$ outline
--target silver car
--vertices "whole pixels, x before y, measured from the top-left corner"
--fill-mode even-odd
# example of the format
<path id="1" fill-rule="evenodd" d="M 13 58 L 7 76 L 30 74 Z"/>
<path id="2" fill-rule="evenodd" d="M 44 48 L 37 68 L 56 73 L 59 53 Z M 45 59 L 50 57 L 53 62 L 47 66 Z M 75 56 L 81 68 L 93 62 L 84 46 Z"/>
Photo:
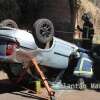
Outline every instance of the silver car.
<path id="1" fill-rule="evenodd" d="M 7 64 L 14 62 L 14 63 L 18 63 L 22 65 L 22 68 L 25 68 L 29 63 L 31 59 L 28 58 L 29 55 L 31 58 L 35 58 L 39 65 L 43 66 L 48 69 L 48 68 L 52 68 L 52 72 L 54 68 L 55 69 L 64 70 L 69 66 L 69 62 L 71 55 L 75 55 L 74 56 L 77 60 L 78 63 L 77 64 L 76 69 L 77 69 L 78 66 L 78 70 L 76 70 L 76 75 L 81 75 L 91 76 L 91 73 L 87 73 L 89 74 L 87 75 L 83 73 L 80 74 L 79 68 L 80 66 L 83 67 L 85 62 L 84 61 L 86 61 L 90 63 L 91 64 L 89 66 L 91 71 L 92 61 L 88 55 L 88 54 L 85 53 L 85 50 L 80 49 L 79 47 L 74 44 L 68 42 L 60 39 L 53 36 L 54 32 L 54 28 L 52 23 L 50 20 L 46 19 L 39 19 L 39 20 L 35 22 L 33 31 L 31 32 L 27 32 L 29 31 L 14 28 L 6 27 L 0 27 L 0 60 L 3 62 L 7 62 Z M 17 68 L 14 69 L 13 66 L 11 68 L 15 70 L 11 70 L 13 74 L 17 73 Z M 82 56 L 83 54 L 84 52 L 86 56 Z M 82 59 L 82 57 L 85 59 L 85 60 Z M 79 74 L 78 72 L 79 70 Z M 86 64 L 85 65 L 86 67 Z M 74 72 L 75 74 L 75 71 Z"/>

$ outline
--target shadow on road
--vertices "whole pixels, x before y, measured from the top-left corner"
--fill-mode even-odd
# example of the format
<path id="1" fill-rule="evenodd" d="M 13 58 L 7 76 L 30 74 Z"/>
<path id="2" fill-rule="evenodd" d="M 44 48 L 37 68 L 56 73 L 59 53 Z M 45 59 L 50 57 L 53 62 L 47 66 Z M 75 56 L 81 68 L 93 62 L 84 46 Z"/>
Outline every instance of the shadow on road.
<path id="1" fill-rule="evenodd" d="M 16 85 L 12 83 L 7 79 L 3 80 L 0 80 L 0 94 L 7 93 L 11 92 L 20 91 L 23 89 L 21 88 Z"/>
<path id="2" fill-rule="evenodd" d="M 31 98 L 39 100 L 47 100 L 47 98 L 41 96 L 35 95 L 37 94 L 30 92 L 32 93 L 26 92 L 27 90 L 23 88 L 22 88 L 19 86 L 18 86 L 7 79 L 3 80 L 0 80 L 0 94 L 9 93 L 14 95 L 18 95 L 24 97 Z"/>
<path id="3" fill-rule="evenodd" d="M 39 100 L 48 100 L 48 98 L 47 97 L 39 96 L 33 93 L 27 93 L 29 92 L 25 93 L 24 91 L 19 91 L 21 92 L 13 92 L 10 94 L 19 95 L 23 97 L 30 98 L 31 98 Z"/>

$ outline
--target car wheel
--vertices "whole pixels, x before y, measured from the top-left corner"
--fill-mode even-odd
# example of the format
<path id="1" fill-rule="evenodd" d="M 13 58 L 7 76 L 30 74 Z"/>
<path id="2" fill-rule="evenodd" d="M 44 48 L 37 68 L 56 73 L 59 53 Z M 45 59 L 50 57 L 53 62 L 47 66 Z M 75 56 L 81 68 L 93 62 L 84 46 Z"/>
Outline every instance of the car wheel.
<path id="1" fill-rule="evenodd" d="M 34 33 L 36 37 L 39 42 L 44 44 L 52 40 L 53 38 L 54 32 L 54 28 L 53 24 L 50 20 L 46 19 L 40 19 L 36 21 L 33 26 L 34 28 L 35 33 Z"/>
<path id="2" fill-rule="evenodd" d="M 6 19 L 2 21 L 1 21 L 0 25 L 2 26 L 6 26 L 14 28 L 18 28 L 18 26 L 16 22 L 10 19 Z"/>

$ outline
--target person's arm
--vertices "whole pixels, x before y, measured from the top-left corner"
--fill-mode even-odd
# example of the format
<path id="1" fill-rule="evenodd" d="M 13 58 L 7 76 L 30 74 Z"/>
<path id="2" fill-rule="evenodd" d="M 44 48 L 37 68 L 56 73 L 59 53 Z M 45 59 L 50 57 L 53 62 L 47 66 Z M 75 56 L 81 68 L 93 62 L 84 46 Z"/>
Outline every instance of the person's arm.
<path id="1" fill-rule="evenodd" d="M 83 29 L 79 27 L 81 26 L 77 25 L 77 29 L 82 32 L 83 32 Z"/>
<path id="2" fill-rule="evenodd" d="M 94 28 L 92 22 L 91 25 L 91 34 L 90 32 L 91 36 L 92 38 L 94 34 Z"/>
<path id="3" fill-rule="evenodd" d="M 91 33 L 91 37 L 93 38 L 94 34 L 94 28 Z"/>

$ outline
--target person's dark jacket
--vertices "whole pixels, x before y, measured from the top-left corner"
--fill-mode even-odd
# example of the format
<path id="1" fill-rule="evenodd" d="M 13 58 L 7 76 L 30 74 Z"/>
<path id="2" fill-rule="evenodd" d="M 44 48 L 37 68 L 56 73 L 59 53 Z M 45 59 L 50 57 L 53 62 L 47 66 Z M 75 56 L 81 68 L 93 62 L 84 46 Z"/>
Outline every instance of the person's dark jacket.
<path id="1" fill-rule="evenodd" d="M 91 39 L 93 38 L 94 32 L 93 24 L 89 21 L 85 22 L 84 21 L 83 28 L 84 29 L 80 28 L 80 26 L 76 27 L 82 32 L 82 38 L 86 38 Z"/>

